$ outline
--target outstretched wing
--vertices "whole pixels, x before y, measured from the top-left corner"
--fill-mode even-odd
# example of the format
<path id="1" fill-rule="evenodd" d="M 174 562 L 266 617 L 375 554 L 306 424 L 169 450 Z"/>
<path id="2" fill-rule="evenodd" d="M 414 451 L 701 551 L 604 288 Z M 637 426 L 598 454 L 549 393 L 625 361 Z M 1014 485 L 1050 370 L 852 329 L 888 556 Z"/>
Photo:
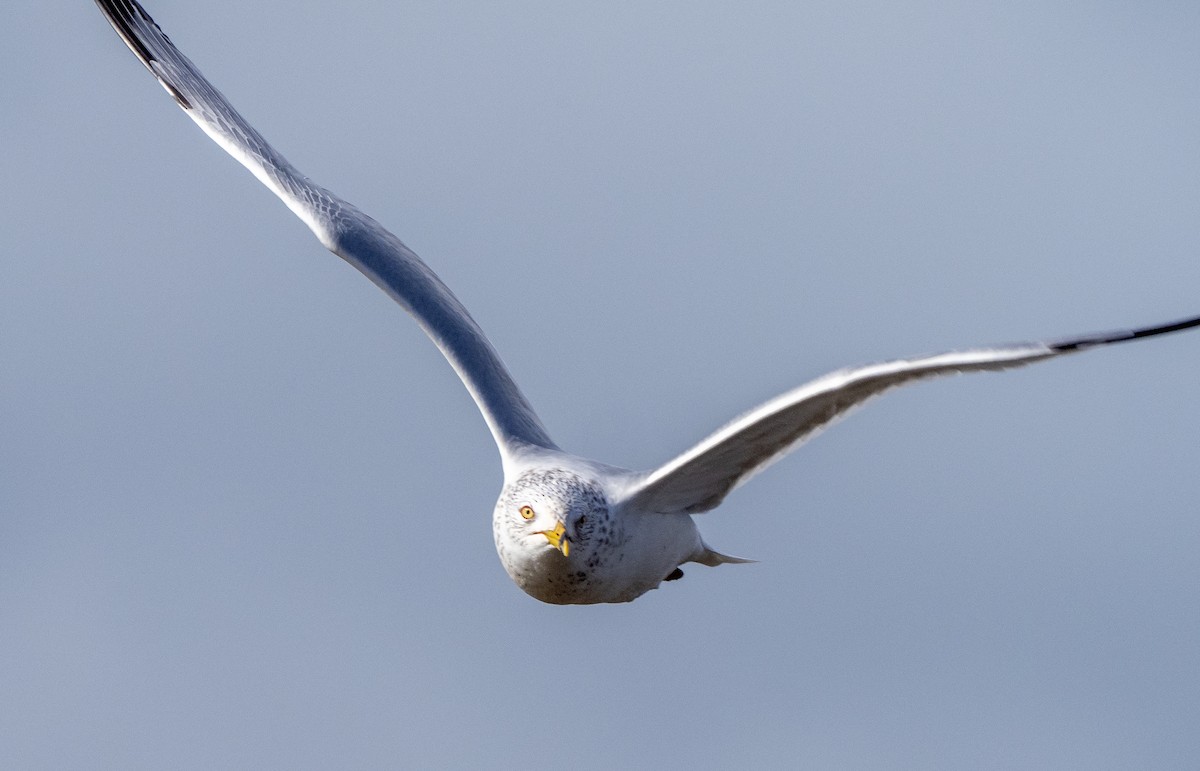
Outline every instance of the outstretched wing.
<path id="1" fill-rule="evenodd" d="M 722 428 L 691 449 L 651 473 L 628 493 L 626 502 L 643 511 L 699 513 L 716 507 L 733 488 L 790 450 L 872 398 L 898 386 L 945 375 L 1012 368 L 1096 346 L 1138 339 L 1200 326 L 1200 316 L 1165 325 L 1073 338 L 1055 342 L 1033 343 L 963 351 L 881 363 L 836 371 L 773 399 Z"/>
<path id="2" fill-rule="evenodd" d="M 444 354 L 474 397 L 506 461 L 521 445 L 556 447 L 480 328 L 436 274 L 395 236 L 362 212 L 300 174 L 251 127 L 176 47 L 135 0 L 95 0 L 116 31 L 178 104 L 213 140 L 247 168 L 309 226 L 322 244 L 366 275 L 411 313 Z"/>

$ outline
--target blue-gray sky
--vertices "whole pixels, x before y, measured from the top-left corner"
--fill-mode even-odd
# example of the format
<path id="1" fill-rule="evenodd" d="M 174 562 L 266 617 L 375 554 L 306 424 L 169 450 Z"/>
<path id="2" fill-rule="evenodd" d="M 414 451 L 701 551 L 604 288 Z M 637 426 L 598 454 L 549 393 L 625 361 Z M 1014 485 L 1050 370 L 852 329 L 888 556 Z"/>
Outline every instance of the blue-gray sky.
<path id="1" fill-rule="evenodd" d="M 501 480 L 495 449 L 465 390 L 417 326 L 369 282 L 321 248 L 282 205 L 190 123 L 122 45 L 89 1 L 11 6 L 0 29 L 4 265 L 0 309 L 0 766 L 129 768 L 486 766 L 954 768 L 1186 768 L 1200 752 L 1200 398 L 1200 334 L 1176 336 L 1007 373 L 925 384 L 879 401 L 756 478 L 700 523 L 714 548 L 760 559 L 759 565 L 686 569 L 687 576 L 627 606 L 566 608 L 539 605 L 510 584 L 493 552 L 489 515 Z M 1163 321 L 1200 311 L 1200 7 L 1192 3 L 317 3 L 154 0 L 147 7 L 173 39 L 292 162 L 396 231 L 444 277 L 492 338 L 560 445 L 607 462 L 641 469 L 664 461 L 753 404 L 838 366 L 945 349 Z"/>

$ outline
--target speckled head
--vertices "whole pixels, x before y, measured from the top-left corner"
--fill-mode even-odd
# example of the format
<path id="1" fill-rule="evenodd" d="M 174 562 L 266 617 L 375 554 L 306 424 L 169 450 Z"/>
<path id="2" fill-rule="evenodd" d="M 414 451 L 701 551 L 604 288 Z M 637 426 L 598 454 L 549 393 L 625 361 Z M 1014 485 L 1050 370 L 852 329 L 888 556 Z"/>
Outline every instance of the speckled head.
<path id="1" fill-rule="evenodd" d="M 596 593 L 600 562 L 620 540 L 606 497 L 598 484 L 565 469 L 536 469 L 525 472 L 502 490 L 494 512 L 493 527 L 497 551 L 508 574 L 527 593 L 542 601 L 559 604 L 589 601 L 588 597 Z"/>

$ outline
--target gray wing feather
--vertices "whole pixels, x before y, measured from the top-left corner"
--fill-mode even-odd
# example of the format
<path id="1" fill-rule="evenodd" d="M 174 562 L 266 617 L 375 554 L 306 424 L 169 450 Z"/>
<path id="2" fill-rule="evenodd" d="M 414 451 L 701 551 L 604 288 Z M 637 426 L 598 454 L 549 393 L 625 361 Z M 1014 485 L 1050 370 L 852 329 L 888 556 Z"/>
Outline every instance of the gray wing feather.
<path id="1" fill-rule="evenodd" d="M 436 343 L 471 392 L 506 460 L 524 444 L 555 449 L 554 443 L 478 325 L 435 273 L 394 235 L 359 210 L 301 175 L 247 122 L 176 47 L 135 0 L 95 0 L 116 31 L 178 104 L 212 139 L 247 168 L 305 222 L 326 247 L 361 271 L 405 308 Z"/>
<path id="2" fill-rule="evenodd" d="M 651 473 L 628 491 L 625 502 L 644 511 L 700 513 L 716 507 L 730 491 L 755 473 L 859 406 L 891 389 L 914 382 L 952 374 L 1008 369 L 1090 348 L 1169 333 L 1200 326 L 1200 316 L 1158 326 L 1070 338 L 1049 343 L 1034 343 L 963 351 L 869 365 L 831 373 L 769 401 L 725 426 L 691 449 Z"/>

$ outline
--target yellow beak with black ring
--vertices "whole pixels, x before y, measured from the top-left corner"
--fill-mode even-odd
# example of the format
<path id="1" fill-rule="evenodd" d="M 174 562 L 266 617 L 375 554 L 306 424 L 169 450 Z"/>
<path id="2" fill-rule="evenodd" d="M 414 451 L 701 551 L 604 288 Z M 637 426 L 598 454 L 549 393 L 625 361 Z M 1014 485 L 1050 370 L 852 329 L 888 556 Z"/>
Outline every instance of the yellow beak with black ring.
<path id="1" fill-rule="evenodd" d="M 538 534 L 543 535 L 552 546 L 560 551 L 564 557 L 569 556 L 570 547 L 570 543 L 564 524 L 559 521 L 553 530 L 538 531 Z"/>

